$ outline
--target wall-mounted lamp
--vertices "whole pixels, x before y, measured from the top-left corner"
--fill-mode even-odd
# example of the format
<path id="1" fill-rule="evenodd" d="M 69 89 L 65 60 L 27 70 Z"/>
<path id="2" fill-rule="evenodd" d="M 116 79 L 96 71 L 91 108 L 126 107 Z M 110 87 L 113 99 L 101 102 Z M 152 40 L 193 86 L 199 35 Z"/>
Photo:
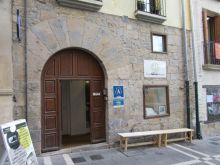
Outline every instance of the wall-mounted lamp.
<path id="1" fill-rule="evenodd" d="M 16 22 L 17 28 L 17 37 L 18 41 L 21 41 L 20 33 L 21 31 L 21 19 L 19 11 L 19 9 L 17 9 L 17 24 Z"/>

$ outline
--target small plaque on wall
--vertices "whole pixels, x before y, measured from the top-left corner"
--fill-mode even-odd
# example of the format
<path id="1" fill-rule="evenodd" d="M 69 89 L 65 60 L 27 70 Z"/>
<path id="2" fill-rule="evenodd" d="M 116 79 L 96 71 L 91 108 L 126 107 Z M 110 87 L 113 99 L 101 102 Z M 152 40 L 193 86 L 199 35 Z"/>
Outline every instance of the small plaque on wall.
<path id="1" fill-rule="evenodd" d="M 113 86 L 113 107 L 116 108 L 120 108 L 124 107 L 124 86 Z"/>
<path id="2" fill-rule="evenodd" d="M 164 61 L 148 60 L 144 60 L 144 77 L 160 78 L 166 78 L 166 62 Z"/>

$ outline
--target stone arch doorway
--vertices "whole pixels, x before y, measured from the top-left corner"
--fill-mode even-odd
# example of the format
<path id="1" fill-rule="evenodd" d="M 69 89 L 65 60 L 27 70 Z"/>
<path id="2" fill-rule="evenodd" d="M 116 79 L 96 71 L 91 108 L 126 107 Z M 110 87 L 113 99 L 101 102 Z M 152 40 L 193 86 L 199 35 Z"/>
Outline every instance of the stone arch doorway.
<path id="1" fill-rule="evenodd" d="M 63 118 L 62 93 L 63 87 L 66 81 L 83 81 L 89 83 L 89 93 L 88 97 L 89 102 L 87 105 L 89 109 L 89 113 L 90 121 L 89 119 L 90 141 L 92 143 L 97 143 L 105 141 L 106 137 L 105 132 L 105 104 L 103 91 L 104 89 L 104 73 L 98 61 L 89 53 L 83 50 L 77 49 L 67 49 L 58 52 L 49 59 L 45 65 L 42 74 L 41 87 L 42 85 L 42 152 L 46 152 L 50 151 L 59 150 L 62 146 L 62 142 L 63 122 L 65 119 Z M 73 102 L 78 102 L 78 100 L 70 100 Z M 74 93 L 74 89 L 70 91 Z M 81 99 L 80 95 L 77 99 Z"/>

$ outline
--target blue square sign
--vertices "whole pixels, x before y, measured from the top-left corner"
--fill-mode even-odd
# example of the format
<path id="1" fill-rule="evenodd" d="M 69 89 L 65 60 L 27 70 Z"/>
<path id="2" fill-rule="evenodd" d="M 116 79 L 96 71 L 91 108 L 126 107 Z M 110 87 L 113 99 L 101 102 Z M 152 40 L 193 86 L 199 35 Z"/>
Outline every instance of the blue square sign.
<path id="1" fill-rule="evenodd" d="M 123 86 L 113 86 L 113 97 L 116 98 L 124 98 L 124 93 Z"/>

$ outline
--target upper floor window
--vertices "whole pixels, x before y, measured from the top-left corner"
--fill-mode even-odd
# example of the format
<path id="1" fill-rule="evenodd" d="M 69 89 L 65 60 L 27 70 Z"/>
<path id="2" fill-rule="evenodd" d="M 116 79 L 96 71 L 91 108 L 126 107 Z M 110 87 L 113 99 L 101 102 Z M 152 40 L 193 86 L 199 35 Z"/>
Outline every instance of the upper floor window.
<path id="1" fill-rule="evenodd" d="M 136 18 L 143 21 L 155 23 L 159 24 L 163 23 L 166 19 L 166 0 L 136 0 L 136 9 L 135 14 Z"/>
<path id="2" fill-rule="evenodd" d="M 166 36 L 161 34 L 152 34 L 152 52 L 159 53 L 157 52 L 162 53 L 166 53 L 167 51 L 166 40 Z"/>
<path id="3" fill-rule="evenodd" d="M 204 10 L 203 13 L 203 23 L 204 41 L 204 48 L 205 60 L 205 64 L 215 64 L 220 65 L 220 28 L 220 16 L 207 11 L 208 10 Z"/>
<path id="4" fill-rule="evenodd" d="M 137 10 L 138 10 L 149 13 L 158 15 L 165 16 L 165 0 L 137 0 Z"/>

